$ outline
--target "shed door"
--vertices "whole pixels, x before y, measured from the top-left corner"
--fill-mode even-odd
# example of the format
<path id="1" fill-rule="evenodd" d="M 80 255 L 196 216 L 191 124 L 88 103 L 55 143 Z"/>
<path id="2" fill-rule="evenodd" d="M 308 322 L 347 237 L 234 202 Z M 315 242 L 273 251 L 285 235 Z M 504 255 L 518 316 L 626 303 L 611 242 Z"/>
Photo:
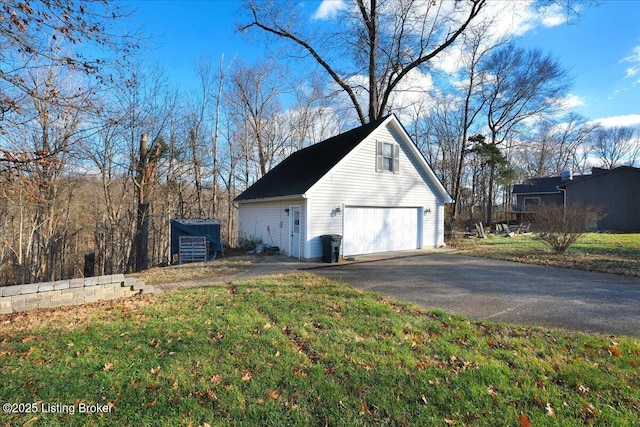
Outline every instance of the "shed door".
<path id="1" fill-rule="evenodd" d="M 381 252 L 416 249 L 420 247 L 420 235 L 422 224 L 419 208 L 366 207 L 346 207 L 344 211 L 344 221 L 343 252 L 344 256 Z"/>

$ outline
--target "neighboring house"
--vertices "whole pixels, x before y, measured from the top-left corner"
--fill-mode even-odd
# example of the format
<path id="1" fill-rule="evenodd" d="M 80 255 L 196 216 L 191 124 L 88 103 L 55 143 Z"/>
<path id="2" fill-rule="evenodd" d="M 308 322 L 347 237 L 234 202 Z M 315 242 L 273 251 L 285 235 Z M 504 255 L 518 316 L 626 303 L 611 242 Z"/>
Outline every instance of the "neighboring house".
<path id="1" fill-rule="evenodd" d="M 453 201 L 394 114 L 354 129 L 293 153 L 235 199 L 238 206 L 239 237 L 257 237 L 292 257 L 308 260 L 322 257 L 321 235 L 334 234 L 343 236 L 341 253 L 345 256 L 379 252 L 435 247 L 444 245 L 444 204 Z"/>
<path id="2" fill-rule="evenodd" d="M 513 186 L 512 192 L 516 197 L 516 210 L 525 211 L 529 211 L 542 204 L 549 203 L 564 204 L 564 195 L 559 187 L 567 182 L 578 181 L 589 175 L 582 175 L 574 176 L 568 171 L 561 176 L 532 178 L 528 179 L 522 184 L 517 184 Z"/>
<path id="3" fill-rule="evenodd" d="M 628 231 L 640 231 L 640 168 L 623 166 L 609 170 L 597 169 L 590 175 L 585 176 L 581 180 L 565 182 L 559 187 L 567 193 L 565 201 L 567 205 L 575 203 L 586 206 L 591 206 L 602 209 L 605 215 L 598 219 L 597 230 Z"/>
<path id="4" fill-rule="evenodd" d="M 567 204 L 578 203 L 582 205 L 601 209 L 605 215 L 597 221 L 597 230 L 628 231 L 640 231 L 640 169 L 627 166 L 610 169 L 592 168 L 592 174 L 573 176 L 569 173 L 554 177 L 530 178 L 522 184 L 514 185 L 512 193 L 516 196 L 515 212 L 530 212 L 535 210 L 535 206 L 547 203 Z"/>

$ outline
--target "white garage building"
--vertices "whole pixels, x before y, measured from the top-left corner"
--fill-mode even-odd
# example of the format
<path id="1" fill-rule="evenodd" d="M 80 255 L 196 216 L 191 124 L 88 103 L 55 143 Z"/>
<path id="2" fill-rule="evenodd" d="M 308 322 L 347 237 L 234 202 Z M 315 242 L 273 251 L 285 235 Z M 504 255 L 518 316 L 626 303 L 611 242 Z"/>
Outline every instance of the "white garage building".
<path id="1" fill-rule="evenodd" d="M 382 119 L 354 129 L 293 153 L 234 200 L 238 204 L 239 237 L 257 237 L 292 257 L 308 260 L 322 258 L 321 236 L 328 234 L 343 235 L 341 252 L 344 256 L 434 247 L 444 245 L 444 204 L 453 201 L 394 114 Z"/>

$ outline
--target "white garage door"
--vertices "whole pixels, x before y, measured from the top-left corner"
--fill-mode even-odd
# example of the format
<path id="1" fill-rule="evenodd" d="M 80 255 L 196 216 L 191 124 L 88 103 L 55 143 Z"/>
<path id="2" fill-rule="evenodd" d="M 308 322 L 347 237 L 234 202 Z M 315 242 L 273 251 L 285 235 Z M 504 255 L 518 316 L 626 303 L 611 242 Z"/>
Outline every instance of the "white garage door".
<path id="1" fill-rule="evenodd" d="M 358 207 L 346 207 L 344 211 L 344 223 L 343 252 L 344 256 L 381 252 L 414 249 L 419 248 L 419 240 L 420 220 L 418 208 Z"/>

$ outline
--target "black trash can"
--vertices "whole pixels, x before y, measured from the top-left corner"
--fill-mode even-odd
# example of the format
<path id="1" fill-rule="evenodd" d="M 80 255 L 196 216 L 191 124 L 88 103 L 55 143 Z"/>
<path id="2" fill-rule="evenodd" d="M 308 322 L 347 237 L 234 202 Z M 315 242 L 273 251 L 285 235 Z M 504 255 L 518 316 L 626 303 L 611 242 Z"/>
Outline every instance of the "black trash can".
<path id="1" fill-rule="evenodd" d="M 321 236 L 323 252 L 323 261 L 329 263 L 338 263 L 340 256 L 340 248 L 342 236 L 333 234 L 334 235 L 323 235 Z"/>

